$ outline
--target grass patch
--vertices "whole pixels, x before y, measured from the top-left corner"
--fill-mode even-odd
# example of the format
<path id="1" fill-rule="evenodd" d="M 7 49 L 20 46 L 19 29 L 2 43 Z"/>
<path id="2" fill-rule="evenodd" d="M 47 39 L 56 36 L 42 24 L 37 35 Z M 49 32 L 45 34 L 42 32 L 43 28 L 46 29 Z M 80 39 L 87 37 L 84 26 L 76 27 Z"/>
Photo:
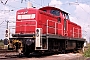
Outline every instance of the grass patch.
<path id="1" fill-rule="evenodd" d="M 86 57 L 90 57 L 90 48 L 88 48 L 84 53 L 85 58 Z"/>
<path id="2" fill-rule="evenodd" d="M 0 48 L 3 48 L 4 47 L 4 43 L 0 41 Z"/>
<path id="3" fill-rule="evenodd" d="M 90 57 L 90 44 L 87 44 L 86 48 L 87 46 L 87 48 L 84 53 L 85 58 L 86 57 Z"/>

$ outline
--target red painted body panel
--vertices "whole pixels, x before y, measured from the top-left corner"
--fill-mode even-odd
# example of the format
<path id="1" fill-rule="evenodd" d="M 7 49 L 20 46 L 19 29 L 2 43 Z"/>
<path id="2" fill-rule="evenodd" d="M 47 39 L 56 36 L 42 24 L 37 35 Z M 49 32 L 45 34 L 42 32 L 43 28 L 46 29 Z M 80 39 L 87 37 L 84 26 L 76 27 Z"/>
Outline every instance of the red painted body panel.
<path id="1" fill-rule="evenodd" d="M 43 30 L 43 34 L 46 34 L 47 32 L 47 22 L 48 24 L 48 33 L 51 34 L 55 34 L 55 23 L 57 19 L 56 18 L 56 17 L 51 16 L 53 15 L 49 15 L 44 12 L 40 12 L 39 14 L 39 18 L 37 22 L 37 26 L 38 28 L 42 28 Z M 52 28 L 49 28 L 50 27 Z"/>
<path id="2" fill-rule="evenodd" d="M 36 11 L 38 10 L 32 8 L 30 9 L 25 9 L 19 10 L 17 11 L 16 20 L 16 30 L 15 30 L 18 35 L 18 33 L 21 34 L 19 33 L 26 34 L 35 33 L 35 30 L 37 26 L 36 23 L 37 25 L 37 18 L 33 18 L 34 19 L 30 18 L 32 19 L 28 19 L 25 15 L 24 17 L 22 16 L 22 17 L 18 19 L 18 15 L 21 15 L 19 16 L 23 15 L 35 14 L 35 17 L 37 16 L 36 13 L 37 15 Z M 29 17 L 30 17 L 30 16 L 29 15 Z M 26 18 L 27 18 L 27 19 L 26 20 Z"/>
<path id="3" fill-rule="evenodd" d="M 35 29 L 38 28 L 42 28 L 43 35 L 44 34 L 52 34 L 64 36 L 76 38 L 81 38 L 82 36 L 81 31 L 81 27 L 78 25 L 74 23 L 69 20 L 66 20 L 66 28 L 64 31 L 64 21 L 65 17 L 63 16 L 61 12 L 63 12 L 67 14 L 69 14 L 57 8 L 51 7 L 43 7 L 45 8 L 38 9 L 34 8 L 26 9 L 22 9 L 17 11 L 16 20 L 16 34 L 20 33 L 19 34 L 21 33 L 26 34 L 30 34 L 35 33 Z M 30 19 L 19 19 L 18 20 L 18 15 L 22 16 L 20 15 L 28 15 L 29 14 L 35 14 L 35 18 L 31 19 L 31 16 Z M 50 14 L 50 10 L 53 9 L 60 11 L 60 16 L 57 16 Z M 58 17 L 59 17 L 61 21 L 59 23 L 58 21 Z M 47 12 L 42 11 L 44 10 L 47 10 Z M 27 18 L 25 17 L 21 16 L 23 17 L 22 18 Z M 20 18 L 22 17 L 19 17 Z"/>
<path id="4" fill-rule="evenodd" d="M 82 37 L 81 34 L 81 27 L 78 25 L 74 23 L 69 21 L 68 24 L 68 36 L 70 37 L 77 38 L 81 38 Z"/>

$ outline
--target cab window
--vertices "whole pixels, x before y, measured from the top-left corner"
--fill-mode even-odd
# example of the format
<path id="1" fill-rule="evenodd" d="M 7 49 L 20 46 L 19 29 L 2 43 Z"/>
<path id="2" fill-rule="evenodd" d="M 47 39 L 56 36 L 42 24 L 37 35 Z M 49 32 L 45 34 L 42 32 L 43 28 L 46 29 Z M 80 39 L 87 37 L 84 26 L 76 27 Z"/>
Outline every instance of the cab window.
<path id="1" fill-rule="evenodd" d="M 69 19 L 69 18 L 68 14 L 65 14 L 65 18 L 68 19 Z"/>
<path id="2" fill-rule="evenodd" d="M 47 12 L 47 10 L 42 10 L 45 12 Z"/>
<path id="3" fill-rule="evenodd" d="M 69 19 L 69 18 L 68 14 L 67 14 L 63 12 L 62 13 L 63 17 L 65 17 L 65 19 Z"/>
<path id="4" fill-rule="evenodd" d="M 50 10 L 50 13 L 57 16 L 60 16 L 60 11 L 56 10 Z"/>

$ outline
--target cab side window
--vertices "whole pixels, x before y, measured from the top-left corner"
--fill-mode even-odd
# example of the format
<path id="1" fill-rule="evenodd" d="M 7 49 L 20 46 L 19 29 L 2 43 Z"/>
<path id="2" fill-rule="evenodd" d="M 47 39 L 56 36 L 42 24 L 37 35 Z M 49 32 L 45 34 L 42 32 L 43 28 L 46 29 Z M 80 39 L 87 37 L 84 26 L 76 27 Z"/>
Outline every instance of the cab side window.
<path id="1" fill-rule="evenodd" d="M 47 12 L 47 10 L 42 10 L 45 12 Z"/>
<path id="2" fill-rule="evenodd" d="M 63 17 L 65 17 L 65 19 L 69 19 L 69 18 L 68 14 L 67 14 L 63 12 L 62 13 Z"/>
<path id="3" fill-rule="evenodd" d="M 60 16 L 60 11 L 56 10 L 50 10 L 50 13 L 57 16 Z"/>
<path id="4" fill-rule="evenodd" d="M 65 18 L 68 19 L 69 19 L 69 18 L 68 14 L 65 14 Z"/>
<path id="5" fill-rule="evenodd" d="M 61 18 L 59 16 L 58 19 L 57 19 L 59 23 L 61 22 Z"/>

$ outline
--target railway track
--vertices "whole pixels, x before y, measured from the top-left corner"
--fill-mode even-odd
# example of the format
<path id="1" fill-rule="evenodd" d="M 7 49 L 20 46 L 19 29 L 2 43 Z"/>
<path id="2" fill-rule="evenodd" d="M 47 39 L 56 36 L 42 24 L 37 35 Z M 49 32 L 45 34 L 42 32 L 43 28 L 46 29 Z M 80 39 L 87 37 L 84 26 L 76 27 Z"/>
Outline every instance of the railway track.
<path id="1" fill-rule="evenodd" d="M 10 52 L 16 52 L 16 50 L 10 50 L 4 49 L 0 49 L 0 53 L 3 53 L 7 52 L 5 53 Z"/>
<path id="2" fill-rule="evenodd" d="M 13 58 L 25 57 L 27 56 L 21 55 L 20 57 L 19 53 L 14 50 L 12 50 L 0 49 L 0 59 Z M 53 55 L 53 54 L 48 53 L 42 54 L 37 53 L 33 53 L 28 56 L 26 57 L 41 57 Z"/>
<path id="3" fill-rule="evenodd" d="M 17 57 L 18 56 L 18 52 L 17 52 L 14 50 L 1 49 L 0 50 L 0 59 L 4 58 Z"/>
<path id="4" fill-rule="evenodd" d="M 19 53 L 14 50 L 12 50 L 0 49 L 0 59 L 1 59 L 14 58 L 25 57 L 27 56 L 21 55 L 23 56 L 19 56 Z M 27 57 L 43 57 L 52 55 L 56 55 L 53 53 L 54 54 L 48 53 L 42 54 L 38 54 L 32 53 L 34 54 L 31 54 Z M 57 54 L 58 54 L 58 53 L 57 52 Z M 66 54 L 67 54 L 67 53 L 66 52 Z"/>

